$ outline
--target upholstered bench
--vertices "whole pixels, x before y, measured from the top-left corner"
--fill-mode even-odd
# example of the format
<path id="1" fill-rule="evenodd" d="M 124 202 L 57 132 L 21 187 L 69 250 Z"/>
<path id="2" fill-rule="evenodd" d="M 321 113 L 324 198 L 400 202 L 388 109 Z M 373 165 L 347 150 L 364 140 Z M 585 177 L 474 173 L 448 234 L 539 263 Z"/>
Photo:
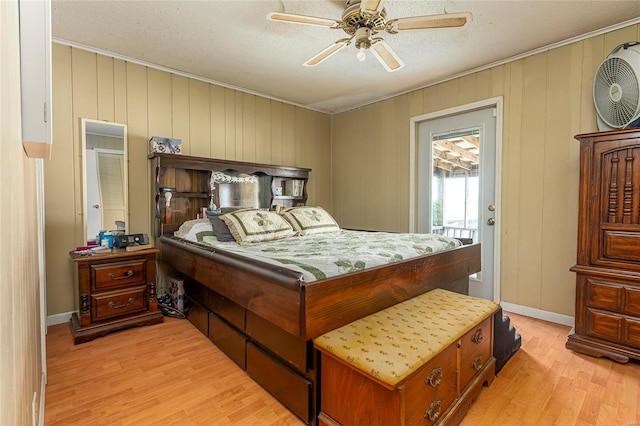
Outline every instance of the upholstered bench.
<path id="1" fill-rule="evenodd" d="M 440 289 L 435 289 L 334 330 L 314 339 L 314 345 L 321 353 L 321 412 L 318 419 L 321 425 L 397 425 L 459 423 L 485 382 L 488 386 L 495 378 L 495 359 L 492 355 L 493 315 L 500 307 L 496 303 Z"/>

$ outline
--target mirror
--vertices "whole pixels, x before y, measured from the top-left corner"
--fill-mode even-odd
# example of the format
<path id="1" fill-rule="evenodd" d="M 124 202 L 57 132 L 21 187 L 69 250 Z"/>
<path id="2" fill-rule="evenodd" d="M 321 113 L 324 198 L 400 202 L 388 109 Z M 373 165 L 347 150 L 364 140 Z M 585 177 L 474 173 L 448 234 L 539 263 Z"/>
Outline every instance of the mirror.
<path id="1" fill-rule="evenodd" d="M 82 151 L 82 164 L 84 199 L 83 212 L 85 236 L 84 241 L 92 240 L 96 238 L 100 230 L 128 232 L 128 216 L 127 137 L 127 125 L 86 119 L 81 119 Z"/>

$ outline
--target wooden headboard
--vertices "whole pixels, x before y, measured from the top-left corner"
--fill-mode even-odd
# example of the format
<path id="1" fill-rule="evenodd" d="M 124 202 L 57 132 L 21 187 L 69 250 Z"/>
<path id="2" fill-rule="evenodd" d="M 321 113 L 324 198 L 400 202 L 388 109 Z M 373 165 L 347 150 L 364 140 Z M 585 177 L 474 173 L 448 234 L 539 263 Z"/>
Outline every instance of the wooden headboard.
<path id="1" fill-rule="evenodd" d="M 245 207 L 272 208 L 277 205 L 287 207 L 307 204 L 307 185 L 311 169 L 216 159 L 175 154 L 154 153 L 149 155 L 154 173 L 153 191 L 154 221 L 153 229 L 155 237 L 174 232 L 186 220 L 196 219 L 212 202 L 217 207 Z M 211 180 L 212 172 L 222 172 L 226 176 L 237 178 L 255 177 L 249 185 L 239 182 L 232 182 L 230 178 L 227 182 L 217 182 L 212 189 Z"/>

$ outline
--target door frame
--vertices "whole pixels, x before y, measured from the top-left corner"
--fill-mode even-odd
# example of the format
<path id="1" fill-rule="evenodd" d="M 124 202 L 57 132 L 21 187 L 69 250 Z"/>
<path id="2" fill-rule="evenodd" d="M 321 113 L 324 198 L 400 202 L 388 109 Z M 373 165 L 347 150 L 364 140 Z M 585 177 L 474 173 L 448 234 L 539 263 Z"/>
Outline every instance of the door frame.
<path id="1" fill-rule="evenodd" d="M 417 168 L 418 126 L 422 122 L 470 112 L 491 107 L 496 108 L 495 173 L 495 217 L 496 223 L 493 256 L 494 279 L 493 288 L 493 298 L 495 302 L 500 302 L 500 261 L 501 239 L 501 206 L 502 148 L 503 110 L 503 97 L 499 96 L 442 110 L 416 116 L 410 118 L 410 156 L 409 179 L 409 232 L 416 232 L 417 228 L 416 218 L 417 182 Z"/>

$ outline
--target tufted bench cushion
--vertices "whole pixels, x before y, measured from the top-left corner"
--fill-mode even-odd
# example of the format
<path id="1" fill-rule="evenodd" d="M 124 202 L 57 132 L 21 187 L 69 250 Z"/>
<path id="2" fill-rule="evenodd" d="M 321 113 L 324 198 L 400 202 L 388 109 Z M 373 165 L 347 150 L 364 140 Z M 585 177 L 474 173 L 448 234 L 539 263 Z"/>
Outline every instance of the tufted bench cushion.
<path id="1" fill-rule="evenodd" d="M 460 294 L 441 289 L 435 289 L 358 320 L 318 337 L 314 341 L 316 348 L 333 356 L 374 379 L 385 386 L 392 389 L 430 360 L 499 309 L 499 305 L 494 302 Z"/>

